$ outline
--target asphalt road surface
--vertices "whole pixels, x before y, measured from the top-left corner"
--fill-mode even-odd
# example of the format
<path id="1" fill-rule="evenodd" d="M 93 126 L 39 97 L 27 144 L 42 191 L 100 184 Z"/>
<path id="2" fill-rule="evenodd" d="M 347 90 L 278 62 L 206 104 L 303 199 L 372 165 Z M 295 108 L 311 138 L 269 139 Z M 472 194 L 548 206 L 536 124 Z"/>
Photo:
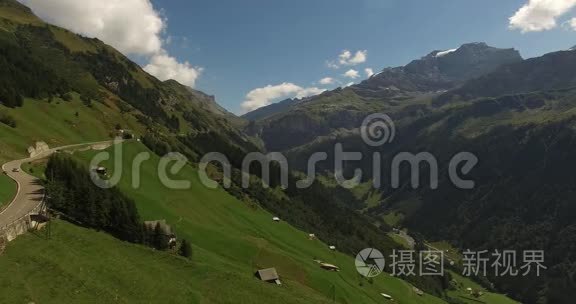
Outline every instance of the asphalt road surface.
<path id="1" fill-rule="evenodd" d="M 16 220 L 28 214 L 41 203 L 44 196 L 44 188 L 38 179 L 21 170 L 21 165 L 25 163 L 48 157 L 57 151 L 88 146 L 111 144 L 115 141 L 105 141 L 99 142 L 71 145 L 50 149 L 34 157 L 19 160 L 15 160 L 7 163 L 2 166 L 4 173 L 18 183 L 18 190 L 16 195 L 12 202 L 0 213 L 0 228 L 10 224 Z"/>

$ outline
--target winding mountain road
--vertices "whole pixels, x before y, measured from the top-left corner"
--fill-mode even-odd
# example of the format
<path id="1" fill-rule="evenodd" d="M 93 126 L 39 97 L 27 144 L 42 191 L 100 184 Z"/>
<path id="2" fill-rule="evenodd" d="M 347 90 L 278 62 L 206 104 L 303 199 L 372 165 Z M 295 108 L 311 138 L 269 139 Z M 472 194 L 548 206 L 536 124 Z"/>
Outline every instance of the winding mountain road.
<path id="1" fill-rule="evenodd" d="M 89 146 L 93 148 L 104 148 L 112 144 L 121 142 L 111 140 L 107 141 L 69 145 L 47 150 L 33 157 L 24 159 L 11 161 L 3 165 L 2 168 L 6 175 L 18 183 L 18 189 L 16 195 L 12 201 L 5 209 L 0 212 L 0 228 L 10 224 L 33 211 L 42 202 L 44 195 L 44 188 L 36 177 L 32 176 L 21 170 L 21 165 L 25 163 L 48 157 L 58 151 L 85 147 Z"/>

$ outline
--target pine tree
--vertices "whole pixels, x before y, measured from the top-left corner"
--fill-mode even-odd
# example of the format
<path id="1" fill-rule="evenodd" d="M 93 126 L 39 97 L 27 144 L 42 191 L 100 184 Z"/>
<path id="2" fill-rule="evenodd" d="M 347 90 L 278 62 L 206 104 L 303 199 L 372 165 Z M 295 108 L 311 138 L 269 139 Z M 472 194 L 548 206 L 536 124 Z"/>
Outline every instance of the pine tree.
<path id="1" fill-rule="evenodd" d="M 47 178 L 46 189 L 48 194 L 50 207 L 64 213 L 76 221 L 81 222 L 88 227 L 106 231 L 123 240 L 135 243 L 142 243 L 144 233 L 139 215 L 134 201 L 126 197 L 117 188 L 107 189 L 99 189 L 92 181 L 85 169 L 69 157 L 64 155 L 55 154 L 50 159 L 47 165 L 46 174 Z M 156 247 L 163 250 L 167 244 L 164 232 L 161 228 L 157 234 L 149 233 L 153 237 L 157 235 L 157 240 L 148 240 Z"/>
<path id="2" fill-rule="evenodd" d="M 168 246 L 166 239 L 165 233 L 162 228 L 160 224 L 161 223 L 157 223 L 155 228 L 154 231 L 154 247 L 158 250 L 166 250 Z"/>
<path id="3" fill-rule="evenodd" d="M 179 249 L 179 255 L 184 257 L 189 258 L 192 256 L 192 249 L 190 243 L 185 239 L 183 239 Z"/>

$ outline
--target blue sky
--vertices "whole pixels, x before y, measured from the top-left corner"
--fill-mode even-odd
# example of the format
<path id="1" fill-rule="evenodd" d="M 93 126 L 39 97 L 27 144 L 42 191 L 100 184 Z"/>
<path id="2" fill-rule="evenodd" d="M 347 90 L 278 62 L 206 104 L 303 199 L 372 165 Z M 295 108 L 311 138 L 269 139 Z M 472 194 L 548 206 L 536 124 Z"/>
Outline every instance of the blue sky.
<path id="1" fill-rule="evenodd" d="M 323 77 L 338 77 L 347 70 L 336 70 L 326 67 L 326 61 L 335 59 L 342 50 L 368 50 L 367 62 L 353 68 L 360 70 L 371 66 L 376 72 L 387 66 L 402 65 L 433 50 L 454 48 L 465 42 L 482 41 L 497 47 L 514 47 L 521 51 L 523 57 L 531 57 L 576 45 L 576 33 L 565 29 L 533 33 L 508 30 L 508 20 L 526 1 L 495 1 L 449 0 L 439 1 L 405 0 L 293 0 L 289 1 L 247 0 L 241 1 L 231 0 L 189 1 L 153 0 L 154 6 L 162 10 L 167 19 L 167 34 L 173 38 L 167 49 L 177 57 L 205 68 L 197 83 L 197 89 L 216 95 L 218 102 L 233 112 L 241 112 L 240 105 L 249 91 L 255 88 L 289 82 L 303 87 L 314 86 L 332 88 L 337 85 L 321 86 L 316 83 Z"/>
<path id="2" fill-rule="evenodd" d="M 215 96 L 218 102 L 234 113 L 245 111 L 241 104 L 247 100 L 253 101 L 250 108 L 296 95 L 312 94 L 322 89 L 330 89 L 366 78 L 365 69 L 371 67 L 376 73 L 385 67 L 403 65 L 432 51 L 450 49 L 469 42 L 486 42 L 492 46 L 518 49 L 525 58 L 537 56 L 576 45 L 576 0 L 444 0 L 440 1 L 410 0 L 205 0 L 184 1 L 164 0 L 92 0 L 75 1 L 65 0 L 21 0 L 46 20 L 87 36 L 97 37 L 124 52 L 161 80 L 172 78 Z M 350 50 L 354 56 L 357 51 L 367 51 L 366 61 L 355 65 L 351 64 L 335 69 L 327 67 L 327 61 L 337 61 L 343 50 Z M 352 80 L 342 75 L 352 68 L 361 76 Z M 319 80 L 330 76 L 338 81 L 328 85 L 320 84 Z M 509 28 L 510 16 L 514 16 L 515 31 Z"/>

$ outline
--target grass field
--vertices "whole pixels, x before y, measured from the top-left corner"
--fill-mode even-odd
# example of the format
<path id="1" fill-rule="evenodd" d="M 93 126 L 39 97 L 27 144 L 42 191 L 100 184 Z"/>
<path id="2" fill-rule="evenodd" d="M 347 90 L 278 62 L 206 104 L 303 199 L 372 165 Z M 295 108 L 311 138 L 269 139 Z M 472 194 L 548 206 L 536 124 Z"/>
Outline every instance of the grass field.
<path id="1" fill-rule="evenodd" d="M 116 123 L 121 122 L 124 128 L 133 129 L 137 134 L 141 127 L 131 114 L 122 114 L 113 104 L 101 103 L 95 103 L 90 107 L 86 106 L 75 96 L 73 101 L 67 102 L 57 98 L 52 103 L 30 99 L 25 100 L 23 107 L 12 109 L 0 105 L 0 112 L 9 114 L 17 121 L 17 128 L 12 128 L 0 123 L 0 164 L 8 160 L 22 158 L 27 156 L 26 149 L 37 141 L 44 141 L 51 147 L 55 147 L 70 144 L 107 140 L 113 137 Z"/>
<path id="2" fill-rule="evenodd" d="M 47 161 L 46 159 L 40 159 L 42 160 L 38 160 L 31 162 L 23 163 L 21 167 L 21 169 L 25 171 L 27 173 L 40 179 L 44 179 L 45 178 L 44 173 L 46 169 Z"/>
<path id="3" fill-rule="evenodd" d="M 55 222 L 52 240 L 30 234 L 10 244 L 6 253 L 0 260 L 0 265 L 5 273 L 17 273 L 15 276 L 0 276 L 0 295 L 16 288 L 19 292 L 11 293 L 11 302 L 18 303 L 32 301 L 38 303 L 74 303 L 85 302 L 89 299 L 108 300 L 126 303 L 154 302 L 158 299 L 168 299 L 174 303 L 331 303 L 334 296 L 337 303 L 383 303 L 382 292 L 392 295 L 397 303 L 445 303 L 440 299 L 426 295 L 422 297 L 416 295 L 409 284 L 384 274 L 369 282 L 358 275 L 352 257 L 329 250 L 327 244 L 309 240 L 307 232 L 299 231 L 284 222 L 276 223 L 272 221 L 272 215 L 262 210 L 255 210 L 221 190 L 210 190 L 200 185 L 196 172 L 188 165 L 177 177 L 192 181 L 191 190 L 169 190 L 160 183 L 157 173 L 158 158 L 154 156 L 142 166 L 142 186 L 132 190 L 130 174 L 123 174 L 120 189 L 135 200 L 144 220 L 166 219 L 173 227 L 179 237 L 192 241 L 194 254 L 192 262 L 142 247 L 117 241 L 106 235 L 76 227 L 62 222 Z M 276 266 L 284 285 L 276 286 L 258 281 L 254 276 L 256 269 Z M 131 161 L 138 152 L 148 152 L 140 143 L 125 143 L 123 168 L 124 172 L 130 172 Z M 340 266 L 341 273 L 323 271 L 313 259 L 318 259 Z M 86 161 L 97 151 L 77 153 L 78 157 Z M 112 164 L 105 164 L 113 172 Z M 40 291 L 31 286 L 42 286 Z"/>
<path id="4" fill-rule="evenodd" d="M 10 270 L 9 275 L 0 275 L 0 288 L 2 288 L 2 303 L 206 303 L 255 303 L 250 300 L 255 294 L 262 298 L 267 298 L 276 303 L 303 303 L 309 299 L 316 303 L 329 303 L 311 291 L 297 285 L 281 288 L 266 284 L 253 284 L 244 277 L 238 277 L 237 272 L 232 269 L 228 272 L 214 273 L 214 264 L 222 263 L 217 259 L 204 259 L 198 262 L 191 262 L 182 258 L 136 245 L 120 242 L 106 234 L 84 229 L 62 221 L 55 221 L 51 228 L 52 236 L 49 240 L 45 239 L 44 231 L 26 235 L 10 245 L 0 260 L 0 268 Z"/>
<path id="5" fill-rule="evenodd" d="M 11 179 L 6 175 L 2 173 L 0 173 L 0 208 L 4 207 L 7 204 L 13 199 L 16 193 L 17 189 L 17 184 Z"/>
<path id="6" fill-rule="evenodd" d="M 393 232 L 389 232 L 388 235 L 390 237 L 397 243 L 402 245 L 403 247 L 407 249 L 411 249 L 410 246 L 406 240 L 401 236 L 396 233 Z"/>
<path id="7" fill-rule="evenodd" d="M 238 267 L 239 275 L 259 284 L 253 277 L 253 272 L 260 268 L 276 267 L 282 277 L 293 285 L 309 288 L 328 299 L 332 298 L 332 290 L 335 290 L 336 298 L 343 303 L 377 303 L 381 301 L 380 293 L 384 292 L 393 295 L 399 303 L 440 303 L 431 297 L 420 298 L 412 293 L 409 286 L 403 282 L 383 275 L 370 284 L 360 279 L 354 265 L 354 260 L 345 255 L 331 252 L 326 244 L 316 241 L 310 241 L 306 232 L 299 231 L 285 223 L 276 223 L 272 221 L 272 215 L 262 210 L 255 210 L 234 198 L 221 189 L 211 190 L 204 187 L 200 184 L 197 174 L 191 167 L 186 167 L 178 177 L 192 182 L 192 188 L 188 190 L 170 190 L 164 187 L 157 176 L 157 158 L 154 156 L 142 166 L 142 185 L 138 190 L 131 187 L 132 176 L 125 174 L 120 185 L 121 190 L 136 200 L 141 214 L 146 220 L 166 219 L 171 223 L 181 237 L 189 238 L 197 252 L 205 252 Z M 139 153 L 146 150 L 143 146 L 137 143 L 124 144 L 124 172 L 130 172 L 132 159 Z M 335 264 L 343 269 L 340 273 L 327 272 L 319 268 L 314 259 L 318 259 Z M 82 154 L 83 160 L 88 160 L 95 152 Z M 359 286 L 362 281 L 365 287 Z M 106 167 L 113 168 L 110 163 Z M 201 255 L 196 259 L 204 259 Z"/>
<path id="8" fill-rule="evenodd" d="M 486 289 L 481 286 L 468 278 L 462 276 L 453 272 L 451 272 L 453 279 L 457 284 L 457 289 L 448 291 L 448 295 L 453 298 L 456 298 L 468 304 L 477 304 L 481 303 L 494 304 L 518 304 L 518 302 L 512 300 L 503 295 L 487 292 Z M 484 294 L 477 298 L 469 294 L 466 288 L 470 288 L 474 291 L 480 291 Z"/>

